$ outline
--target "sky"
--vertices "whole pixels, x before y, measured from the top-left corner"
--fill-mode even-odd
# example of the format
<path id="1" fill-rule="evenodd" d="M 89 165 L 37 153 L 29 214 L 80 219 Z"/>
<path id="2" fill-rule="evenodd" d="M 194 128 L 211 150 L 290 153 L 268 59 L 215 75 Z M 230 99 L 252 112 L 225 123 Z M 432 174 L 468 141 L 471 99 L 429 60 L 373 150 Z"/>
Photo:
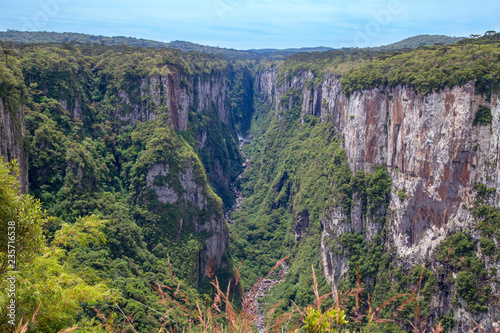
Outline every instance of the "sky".
<path id="1" fill-rule="evenodd" d="M 389 44 L 418 34 L 441 34 L 451 36 L 468 36 L 472 34 L 481 34 L 488 30 L 500 31 L 500 0 L 465 1 L 461 0 L 300 0 L 102 0 L 0 0 L 0 30 L 75 32 L 107 36 L 125 36 L 163 41 L 183 40 L 206 45 L 240 49 L 265 48 L 285 48 L 326 46 L 336 48 L 377 46 Z"/>

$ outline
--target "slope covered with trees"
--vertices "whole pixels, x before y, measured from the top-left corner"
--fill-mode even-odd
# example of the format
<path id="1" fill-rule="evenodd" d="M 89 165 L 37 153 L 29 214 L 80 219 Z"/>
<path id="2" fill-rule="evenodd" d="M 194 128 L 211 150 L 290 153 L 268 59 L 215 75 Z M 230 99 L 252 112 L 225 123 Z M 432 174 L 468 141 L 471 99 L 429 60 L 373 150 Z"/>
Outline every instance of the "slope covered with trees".
<path id="1" fill-rule="evenodd" d="M 100 36 L 78 33 L 34 32 L 28 32 L 9 30 L 4 32 L 0 32 L 0 41 L 7 42 L 39 44 L 42 43 L 69 43 L 92 44 L 114 46 L 125 45 L 135 47 L 160 48 L 171 48 L 183 51 L 204 52 L 202 53 L 214 54 L 233 59 L 248 60 L 264 59 L 273 60 L 282 60 L 288 56 L 299 53 L 310 52 L 322 52 L 334 49 L 330 47 L 319 47 L 279 49 L 260 49 L 240 50 L 208 46 L 185 41 L 162 42 L 151 40 L 139 39 L 131 37 L 119 36 L 110 37 L 106 36 Z M 436 43 L 445 44 L 454 43 L 464 38 L 451 37 L 440 35 L 419 35 L 388 45 L 370 49 L 374 51 L 405 49 L 412 49 L 420 46 L 431 45 Z"/>
<path id="2" fill-rule="evenodd" d="M 239 61 L 203 53 L 123 46 L 61 44 L 57 45 L 4 44 L 0 61 L 0 99 L 26 131 L 23 140 L 29 166 L 29 195 L 19 196 L 12 165 L 1 161 L 2 229 L 12 220 L 19 221 L 21 240 L 30 244 L 19 258 L 19 317 L 30 321 L 31 331 L 54 332 L 77 324 L 84 331 L 99 331 L 103 320 L 111 327 L 132 326 L 138 332 L 151 332 L 166 322 L 178 324 L 169 330 L 194 329 L 189 325 L 210 326 L 198 317 L 221 311 L 209 319 L 226 326 L 235 318 L 251 326 L 252 317 L 243 303 L 239 318 L 228 310 L 232 301 L 237 311 L 246 290 L 286 258 L 287 269 L 269 278 L 281 281 L 264 300 L 263 309 L 273 309 L 274 320 L 281 320 L 279 313 L 313 304 L 335 287 L 342 296 L 345 314 L 354 320 L 343 324 L 344 329 L 403 332 L 415 325 L 454 327 L 453 309 L 461 309 L 480 318 L 494 301 L 490 284 L 496 280 L 497 239 L 499 215 L 494 199 L 497 190 L 479 181 L 466 208 L 473 214 L 475 227 L 451 233 L 430 253 L 429 261 L 410 266 L 397 252 L 390 238 L 394 199 L 404 204 L 411 200 L 404 189 L 394 192 L 394 168 L 378 162 L 364 169 L 353 168 L 344 125 L 359 116 L 339 114 L 350 98 L 398 86 L 407 87 L 423 98 L 472 82 L 482 104 L 471 124 L 478 132 L 495 122 L 488 101 L 495 100 L 499 87 L 499 50 L 495 34 L 450 45 L 422 46 L 415 50 L 370 51 L 350 50 L 302 53 L 290 56 L 284 61 Z M 231 186 L 243 170 L 238 138 L 249 134 L 254 140 L 243 148 L 249 159 L 246 170 L 236 181 L 246 201 L 231 215 L 232 225 L 226 226 L 223 215 L 236 198 Z M 339 308 L 332 298 L 325 297 L 315 311 L 291 313 L 287 320 L 303 324 L 305 330 L 314 331 L 311 321 L 323 322 L 322 315 L 330 307 Z M 344 262 L 345 271 L 338 282 L 326 274 L 325 253 Z M 453 299 L 452 310 L 435 311 L 436 299 Z M 372 231 L 354 225 L 358 215 L 378 226 Z M 337 232 L 328 228 L 335 210 L 342 212 Z M 179 296 L 183 299 L 165 303 L 166 292 Z M 391 130 L 391 121 L 386 123 L 385 134 Z M 8 249 L 2 248 L 2 265 Z M 0 301 L 4 306 L 10 299 L 3 297 Z M 320 90 L 322 98 L 313 97 Z"/>
<path id="3" fill-rule="evenodd" d="M 181 92 L 165 91 L 158 85 L 151 85 L 146 94 L 140 85 L 153 77 L 180 81 L 171 89 L 184 89 L 196 102 L 203 97 L 193 84 L 216 77 L 232 77 L 231 81 L 220 87 L 222 95 L 231 85 L 235 100 L 245 99 L 246 77 L 233 74 L 238 67 L 243 73 L 245 64 L 231 64 L 216 57 L 202 54 L 182 54 L 174 49 L 158 51 L 124 47 L 117 49 L 99 46 L 78 48 L 66 44 L 58 46 L 38 46 L 14 47 L 2 62 L 2 94 L 7 106 L 24 106 L 25 147 L 29 164 L 29 191 L 41 201 L 48 214 L 55 216 L 50 223 L 43 223 L 49 240 L 66 228 L 65 223 L 77 226 L 81 216 L 99 216 L 107 222 L 101 228 L 107 242 L 93 243 L 86 247 L 68 247 L 65 254 L 59 253 L 50 260 L 61 263 L 61 255 L 71 258 L 71 267 L 79 267 L 78 276 L 83 283 L 100 281 L 113 291 L 113 301 L 127 314 L 134 313 L 135 328 L 145 332 L 160 326 L 159 299 L 151 284 L 167 281 L 166 270 L 169 261 L 175 268 L 175 276 L 182 279 L 192 294 L 199 295 L 196 290 L 208 292 L 207 269 L 217 271 L 222 282 L 232 275 L 232 263 L 225 252 L 227 230 L 223 220 L 223 199 L 228 205 L 233 201 L 229 183 L 240 172 L 242 160 L 237 151 L 236 127 L 244 131 L 249 124 L 239 105 L 225 101 L 227 109 L 232 108 L 229 118 L 222 123 L 214 104 L 206 103 L 202 110 L 196 103 L 188 110 L 178 109 L 189 117 L 189 126 L 183 131 L 176 130 L 171 106 L 179 102 Z M 90 301 L 81 314 L 67 312 L 67 326 L 82 316 L 89 318 L 96 316 Z M 32 299 L 29 309 L 19 315 L 26 319 L 34 313 L 38 301 Z M 102 314 L 114 313 L 116 309 L 103 303 L 99 308 Z M 41 285 L 31 287 L 33 292 L 52 277 L 39 277 Z M 85 301 L 74 298 L 75 306 Z M 40 326 L 39 331 L 54 331 Z M 164 197 L 158 196 L 155 192 L 166 193 Z M 58 316 L 56 312 L 48 311 L 49 315 Z M 156 89 L 166 96 L 156 95 Z M 88 229 L 98 227 L 89 223 Z"/>
<path id="4" fill-rule="evenodd" d="M 251 284 L 280 258 L 289 255 L 289 273 L 265 300 L 269 307 L 280 300 L 293 300 L 299 307 L 315 301 L 311 292 L 313 278 L 308 266 L 313 265 L 317 276 L 323 271 L 331 281 L 318 277 L 319 290 L 327 291 L 332 280 L 340 293 L 347 293 L 358 285 L 358 273 L 364 293 L 370 294 L 371 304 L 381 310 L 376 314 L 387 319 L 405 302 L 404 297 L 386 305 L 387 298 L 399 296 L 419 284 L 418 314 L 408 308 L 396 323 L 387 322 L 377 329 L 382 332 L 410 331 L 418 318 L 426 318 L 426 325 L 440 323 L 446 331 L 469 331 L 475 326 L 463 313 L 470 313 L 472 318 L 486 321 L 497 296 L 492 291 L 498 280 L 496 264 L 496 219 L 498 209 L 495 204 L 497 182 L 491 176 L 477 175 L 467 211 L 473 217 L 467 226 L 449 230 L 440 244 L 420 262 L 398 255 L 392 236 L 397 205 L 404 207 L 413 200 L 404 189 L 393 190 L 391 178 L 396 174 L 405 175 L 400 165 L 417 157 L 409 153 L 389 166 L 391 150 L 385 148 L 392 143 L 366 137 L 367 147 L 362 146 L 364 131 L 387 136 L 391 128 L 398 130 L 404 121 L 390 118 L 388 113 L 404 109 L 391 91 L 404 90 L 405 94 L 400 102 L 421 111 L 430 100 L 450 98 L 450 90 L 469 84 L 472 88 L 470 105 L 479 104 L 476 115 L 468 103 L 466 114 L 471 117 L 464 130 L 476 126 L 494 129 L 491 110 L 497 105 L 499 84 L 499 45 L 494 35 L 450 45 L 423 46 L 414 51 L 367 52 L 363 51 L 331 51 L 290 56 L 280 67 L 275 86 L 263 90 L 262 100 L 268 100 L 267 91 L 272 91 L 270 111 L 251 144 L 245 147 L 252 166 L 241 177 L 241 188 L 246 199 L 240 211 L 233 213 L 235 223 L 231 230 L 230 250 L 236 257 L 243 260 L 241 271 L 247 285 Z M 382 151 L 381 164 L 362 164 L 363 160 L 349 160 L 346 150 L 349 143 L 352 155 L 375 155 L 377 150 Z M 356 305 L 352 300 L 346 307 L 349 316 L 356 317 Z M 285 311 L 296 305 L 284 301 L 277 307 Z M 264 67 L 259 74 L 270 76 L 273 72 L 271 67 Z M 456 111 L 451 104 L 446 112 L 459 112 L 463 108 L 456 106 Z M 357 139 L 357 146 L 347 142 L 348 135 Z M 487 165 L 495 165 L 496 155 L 494 151 Z M 406 171 L 408 179 L 418 178 L 418 174 Z M 475 145 L 475 150 L 487 148 L 485 142 Z M 430 117 L 439 117 L 436 109 L 431 107 Z M 429 221 L 433 203 L 429 202 L 427 210 Z M 352 125 L 360 116 L 368 118 Z M 383 122 L 386 114 L 389 118 L 378 128 L 378 122 Z M 424 219 L 413 223 L 429 223 Z M 343 93 L 334 94 L 339 87 Z M 394 142 L 391 149 L 399 149 Z M 371 230 L 363 223 L 369 223 Z"/>
<path id="5" fill-rule="evenodd" d="M 413 49 L 417 48 L 421 46 L 431 46 L 435 44 L 453 44 L 465 38 L 461 37 L 451 37 L 443 35 L 419 35 L 404 39 L 398 42 L 378 47 L 370 48 L 373 50 L 384 50 L 407 49 L 405 48 Z"/>

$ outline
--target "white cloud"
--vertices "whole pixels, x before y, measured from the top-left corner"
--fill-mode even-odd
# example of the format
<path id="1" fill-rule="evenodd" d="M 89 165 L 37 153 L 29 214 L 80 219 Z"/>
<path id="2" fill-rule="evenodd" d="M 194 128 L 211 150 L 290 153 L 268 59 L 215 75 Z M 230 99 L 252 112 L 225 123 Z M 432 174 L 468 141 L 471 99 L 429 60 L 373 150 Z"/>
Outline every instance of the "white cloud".
<path id="1" fill-rule="evenodd" d="M 496 16 L 500 10 L 500 1 L 482 1 L 478 3 L 460 0 L 444 0 L 440 2 L 428 0 L 415 1 L 403 0 L 287 0 L 151 0 L 147 1 L 127 0 L 64 0 L 68 3 L 61 6 L 57 15 L 50 17 L 46 30 L 85 32 L 106 35 L 132 35 L 138 37 L 167 40 L 176 39 L 195 41 L 206 41 L 213 45 L 240 47 L 245 44 L 249 47 L 295 47 L 307 45 L 352 46 L 355 34 L 377 21 L 374 14 L 386 10 L 391 1 L 399 1 L 404 8 L 402 12 L 391 17 L 389 22 L 380 27 L 378 35 L 371 39 L 373 43 L 384 43 L 392 38 L 406 37 L 423 33 L 462 35 L 466 32 L 483 32 L 490 29 L 496 30 L 500 29 Z M 21 29 L 24 19 L 29 19 L 41 9 L 40 2 L 63 0 L 25 0 L 15 1 L 0 0 L 0 21 L 5 29 Z"/>

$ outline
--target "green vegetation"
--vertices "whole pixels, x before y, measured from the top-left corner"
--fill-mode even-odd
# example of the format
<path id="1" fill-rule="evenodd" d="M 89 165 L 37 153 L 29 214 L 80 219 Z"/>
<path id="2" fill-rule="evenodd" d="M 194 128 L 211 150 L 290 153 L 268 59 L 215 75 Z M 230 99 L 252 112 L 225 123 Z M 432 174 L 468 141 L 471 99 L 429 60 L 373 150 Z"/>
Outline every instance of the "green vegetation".
<path id="1" fill-rule="evenodd" d="M 47 239 L 53 240 L 59 231 L 67 229 L 64 222 L 77 227 L 81 217 L 93 214 L 108 221 L 101 229 L 108 241 L 84 246 L 69 247 L 50 258 L 61 265 L 56 269 L 71 272 L 73 266 L 78 266 L 82 273 L 81 286 L 75 276 L 75 288 L 84 288 L 84 283 L 97 281 L 113 290 L 113 305 L 104 300 L 105 292 L 99 288 L 102 297 L 93 300 L 94 293 L 89 291 L 89 303 L 83 311 L 79 310 L 86 298 L 73 296 L 74 304 L 68 306 L 64 327 L 70 327 L 78 318 L 93 326 L 97 313 L 89 307 L 94 305 L 104 317 L 120 315 L 120 311 L 134 315 L 134 328 L 145 333 L 159 327 L 162 314 L 158 296 L 150 284 L 169 282 L 168 261 L 173 265 L 176 278 L 181 279 L 187 293 L 194 299 L 200 299 L 199 292 L 209 293 L 210 287 L 204 270 L 210 259 L 206 254 L 206 240 L 214 234 L 208 223 L 223 223 L 223 201 L 230 206 L 234 198 L 227 184 L 240 173 L 242 160 L 238 152 L 237 128 L 244 131 L 249 125 L 252 99 L 244 95 L 249 81 L 248 75 L 239 76 L 236 72 L 245 71 L 245 64 L 236 62 L 232 64 L 216 56 L 181 52 L 167 49 L 151 50 L 127 47 L 83 46 L 65 44 L 53 46 L 16 45 L 8 63 L 0 61 L 2 97 L 17 115 L 21 103 L 25 103 L 26 150 L 28 154 L 30 192 L 42 201 L 49 214 L 56 216 L 47 227 Z M 193 108 L 186 111 L 189 121 L 187 130 L 182 132 L 173 129 L 166 96 L 146 96 L 141 92 L 156 89 L 161 92 L 164 88 L 151 83 L 150 77 L 163 77 L 184 88 L 188 95 L 193 94 Z M 230 76 L 228 84 L 235 95 L 226 102 L 239 118 L 228 117 L 227 124 L 220 121 L 216 106 L 211 104 L 197 110 L 199 98 L 191 87 L 201 81 Z M 44 273 L 43 264 L 36 261 L 33 267 L 41 267 L 34 277 L 40 280 L 30 291 L 52 287 L 56 292 L 59 281 Z M 163 186 L 175 190 L 178 199 L 174 202 L 162 202 L 151 186 Z M 230 258 L 225 254 L 222 268 L 216 272 L 222 283 L 227 283 L 234 273 Z M 154 166 L 160 169 L 148 185 L 148 173 Z M 207 134 L 203 148 L 197 144 L 203 132 Z M 35 297 L 27 308 L 34 313 Z M 60 291 L 57 297 L 69 297 L 68 293 Z M 64 302 L 60 302 L 61 308 L 51 312 L 64 311 Z M 61 255 L 71 260 L 64 264 Z M 189 199 L 195 201 L 194 209 Z"/>
<path id="2" fill-rule="evenodd" d="M 368 61 L 374 57 L 392 54 L 397 54 L 402 51 L 382 52 L 376 52 L 364 50 L 352 49 L 345 49 L 341 50 L 336 50 L 321 52 L 301 53 L 289 56 L 285 61 L 283 68 L 279 73 L 277 80 L 277 85 L 283 84 L 286 79 L 291 80 L 293 76 L 301 72 L 306 72 L 311 71 L 314 75 L 315 79 L 312 86 L 317 86 L 324 78 L 326 73 L 334 74 L 338 76 L 343 75 L 360 65 Z"/>
<path id="3" fill-rule="evenodd" d="M 480 240 L 480 246 L 483 253 L 487 255 L 491 255 L 495 253 L 496 248 L 495 244 L 493 240 L 483 236 Z"/>
<path id="4" fill-rule="evenodd" d="M 500 227 L 500 214 L 499 210 L 495 207 L 488 205 L 488 200 L 496 193 L 496 189 L 487 187 L 485 184 L 480 183 L 476 183 L 473 188 L 477 190 L 477 197 L 472 211 L 474 215 L 478 220 L 478 227 L 482 232 L 485 236 L 490 237 L 495 236 L 498 240 L 500 237 L 499 229 Z"/>
<path id="5" fill-rule="evenodd" d="M 486 125 L 491 124 L 492 120 L 492 117 L 490 108 L 486 106 L 482 105 L 480 105 L 476 113 L 473 123 L 473 125 L 478 125 L 476 124 L 482 125 Z"/>
<path id="6" fill-rule="evenodd" d="M 398 196 L 401 201 L 405 201 L 406 197 L 407 199 L 406 190 L 404 188 L 399 190 L 398 189 L 397 195 L 398 193 Z"/>
<path id="7" fill-rule="evenodd" d="M 101 36 L 78 33 L 34 32 L 28 32 L 12 30 L 0 32 L 0 41 L 7 42 L 12 42 L 24 44 L 89 44 L 97 46 L 126 46 L 146 48 L 162 48 L 177 49 L 184 52 L 199 52 L 217 55 L 230 59 L 245 60 L 267 59 L 272 60 L 281 60 L 292 54 L 307 52 L 315 52 L 328 50 L 332 49 L 327 47 L 286 49 L 282 50 L 276 49 L 239 50 L 207 46 L 185 41 L 160 42 L 152 40 L 140 39 L 131 37 L 119 36 L 110 37 L 106 36 Z"/>
<path id="8" fill-rule="evenodd" d="M 407 48 L 414 49 L 423 46 L 438 44 L 452 44 L 464 39 L 463 37 L 451 37 L 443 35 L 417 35 L 419 36 L 410 37 L 395 43 L 378 47 L 370 48 L 373 50 L 378 50 L 376 51 L 384 50 L 407 49 Z"/>
<path id="9" fill-rule="evenodd" d="M 485 44 L 456 44 L 440 46 L 431 46 L 421 47 L 414 51 L 384 58 L 380 57 L 354 68 L 343 76 L 341 80 L 343 92 L 348 95 L 359 90 L 381 86 L 387 86 L 408 85 L 421 94 L 426 94 L 449 87 L 453 87 L 457 85 L 463 85 L 470 81 L 474 81 L 477 94 L 499 93 L 500 81 L 499 82 L 500 64 L 497 60 L 500 55 L 499 43 Z"/>
<path id="10" fill-rule="evenodd" d="M 479 203 L 483 203 L 485 199 L 486 199 L 491 195 L 496 193 L 496 189 L 487 187 L 485 184 L 481 183 L 475 183 L 473 187 L 474 187 L 475 190 L 477 190 L 477 199 Z"/>
<path id="11" fill-rule="evenodd" d="M 474 313 L 486 311 L 488 299 L 490 291 L 488 273 L 482 261 L 476 255 L 475 246 L 471 236 L 462 232 L 458 232 L 446 238 L 438 247 L 436 251 L 436 259 L 443 264 L 443 280 L 452 280 L 451 273 L 457 273 L 455 281 L 457 294 L 466 300 L 468 310 Z M 483 239 L 482 244 L 487 246 Z"/>
<path id="12" fill-rule="evenodd" d="M 65 224 L 55 233 L 51 233 L 48 238 L 43 231 L 55 220 L 46 215 L 37 199 L 29 195 L 19 195 L 19 185 L 12 173 L 16 173 L 16 164 L 6 164 L 1 158 L 0 166 L 0 225 L 2 241 L 0 251 L 0 287 L 5 291 L 10 278 L 15 277 L 16 282 L 15 295 L 17 311 L 16 323 L 23 319 L 26 324 L 36 318 L 36 326 L 31 327 L 33 332 L 55 332 L 74 325 L 79 317 L 92 306 L 99 302 L 112 301 L 113 295 L 103 280 L 98 277 L 95 271 L 88 269 L 82 270 L 69 254 L 73 248 L 87 248 L 92 245 L 106 240 L 102 231 L 105 222 L 94 216 L 79 219 L 70 227 Z M 0 306 L 3 315 L 0 320 L 0 327 L 7 327 L 9 318 L 3 313 L 13 296 L 9 293 L 2 293 L 0 297 Z M 12 253 L 12 248 L 8 247 L 7 234 L 14 245 L 15 259 L 7 255 Z"/>
<path id="13" fill-rule="evenodd" d="M 20 68 L 18 59 L 10 57 L 8 61 L 0 61 L 0 98 L 4 99 L 10 107 L 10 111 L 15 114 L 17 114 L 22 98 L 25 93 L 25 89 L 22 78 L 23 77 Z"/>
<path id="14" fill-rule="evenodd" d="M 7 42 L 13 42 L 23 44 L 88 44 L 96 46 L 129 46 L 137 48 L 162 48 L 177 49 L 186 52 L 200 52 L 212 54 L 234 59 L 254 59 L 259 58 L 259 54 L 251 51 L 247 51 L 212 47 L 184 41 L 161 42 L 152 40 L 133 38 L 134 37 L 116 36 L 112 37 L 79 33 L 36 32 L 26 32 L 13 30 L 9 30 L 5 32 L 0 32 L 0 41 Z"/>
<path id="15" fill-rule="evenodd" d="M 321 310 L 310 308 L 306 312 L 304 329 L 311 333 L 319 333 L 334 332 L 338 332 L 338 326 L 348 323 L 344 311 L 338 308 L 334 308 L 329 310 L 323 314 Z M 337 328 L 333 328 L 334 324 Z"/>
<path id="16" fill-rule="evenodd" d="M 409 268 L 400 264 L 388 236 L 392 212 L 388 209 L 392 184 L 386 165 L 371 165 L 352 172 L 338 127 L 301 111 L 303 91 L 294 86 L 273 103 L 254 94 L 254 73 L 273 67 L 278 70 L 278 85 L 286 83 L 299 73 L 310 71 L 313 75 L 304 82 L 304 89 L 316 90 L 327 74 L 339 77 L 346 95 L 365 88 L 406 84 L 423 94 L 473 81 L 477 92 L 487 97 L 498 90 L 500 52 L 494 35 L 451 45 L 389 51 L 343 50 L 294 54 L 284 62 L 228 60 L 215 55 L 169 49 L 67 43 L 59 45 L 3 44 L 5 59 L 0 60 L 0 96 L 22 127 L 18 113 L 24 107 L 26 136 L 24 143 L 29 163 L 30 196 L 19 196 L 8 167 L 0 173 L 3 229 L 11 219 L 18 221 L 23 265 L 20 292 L 24 318 L 35 332 L 52 332 L 78 324 L 83 331 L 98 332 L 103 321 L 109 331 L 114 329 L 150 332 L 166 324 L 171 332 L 211 328 L 215 332 L 225 325 L 235 332 L 255 330 L 241 287 L 247 290 L 285 256 L 290 271 L 263 301 L 268 322 L 299 323 L 304 331 L 353 330 L 363 332 L 402 332 L 422 323 L 421 316 L 450 329 L 453 325 L 453 313 L 431 312 L 430 303 L 438 290 L 456 290 L 455 303 L 463 299 L 472 313 L 484 312 L 490 299 L 489 274 L 479 254 L 496 260 L 500 212 L 490 205 L 496 190 L 476 183 L 477 197 L 473 210 L 480 239 L 459 231 L 446 238 L 432 255 L 436 268 L 429 263 Z M 222 224 L 223 213 L 235 200 L 229 185 L 241 173 L 243 159 L 238 150 L 238 134 L 256 138 L 243 149 L 250 157 L 249 169 L 238 179 L 245 201 L 240 210 L 233 211 L 230 231 Z M 338 282 L 338 304 L 328 295 L 332 289 L 322 273 L 324 263 L 318 254 L 322 248 L 330 250 L 333 260 L 347 262 L 348 270 Z M 229 248 L 216 271 L 208 249 L 213 235 L 223 240 L 229 233 Z M 491 109 L 481 104 L 473 124 L 491 124 Z M 207 97 L 200 91 L 216 87 L 226 97 L 221 102 Z M 396 192 L 401 202 L 408 198 L 405 188 Z M 5 251 L 2 247 L 2 272 L 6 274 Z M 389 321 L 398 312 L 398 322 Z M 35 321 L 36 308 L 41 311 Z"/>

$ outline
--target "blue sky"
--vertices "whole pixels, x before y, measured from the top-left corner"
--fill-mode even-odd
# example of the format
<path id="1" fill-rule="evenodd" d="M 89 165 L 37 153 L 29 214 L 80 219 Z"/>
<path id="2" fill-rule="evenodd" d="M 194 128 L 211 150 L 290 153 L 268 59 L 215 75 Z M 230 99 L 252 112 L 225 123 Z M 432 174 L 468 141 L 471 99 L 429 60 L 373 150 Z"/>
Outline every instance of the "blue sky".
<path id="1" fill-rule="evenodd" d="M 241 49 L 258 48 L 279 48 L 316 46 L 345 47 L 359 47 L 385 45 L 417 34 L 443 34 L 451 36 L 467 36 L 472 33 L 483 33 L 487 30 L 500 31 L 500 1 L 426 0 L 314 0 L 141 0 L 0 0 L 0 32 L 8 29 L 40 31 L 77 32 L 109 36 L 128 36 L 162 41 L 185 40 L 207 45 Z"/>

